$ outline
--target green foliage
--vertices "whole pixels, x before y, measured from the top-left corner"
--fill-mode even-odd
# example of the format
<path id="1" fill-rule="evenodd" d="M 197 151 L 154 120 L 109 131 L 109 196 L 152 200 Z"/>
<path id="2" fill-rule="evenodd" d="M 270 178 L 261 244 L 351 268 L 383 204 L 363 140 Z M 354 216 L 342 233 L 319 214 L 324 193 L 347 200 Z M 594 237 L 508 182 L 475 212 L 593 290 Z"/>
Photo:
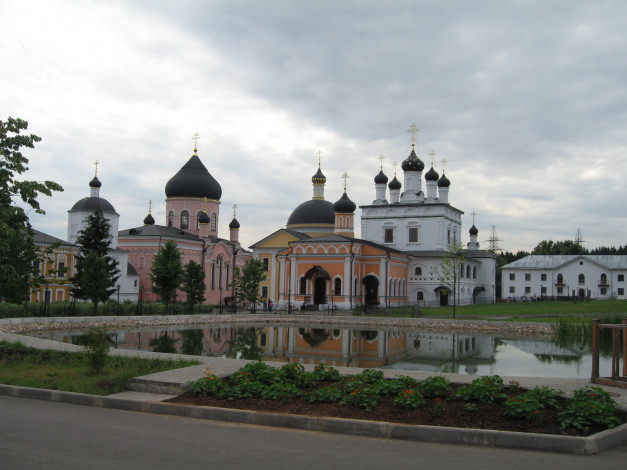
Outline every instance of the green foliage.
<path id="1" fill-rule="evenodd" d="M 426 379 L 420 383 L 418 389 L 423 396 L 430 398 L 443 397 L 448 395 L 452 390 L 450 383 L 445 377 L 441 376 L 433 376 Z"/>
<path id="2" fill-rule="evenodd" d="M 231 375 L 229 378 L 235 382 L 242 383 L 252 381 L 257 381 L 263 384 L 268 385 L 283 381 L 281 371 L 274 367 L 270 366 L 263 362 L 259 361 L 249 363 L 241 369 Z"/>
<path id="3" fill-rule="evenodd" d="M 331 366 L 326 365 L 325 363 L 321 363 L 314 367 L 313 376 L 316 381 L 340 381 L 340 375 L 339 371 L 335 369 Z"/>
<path id="4" fill-rule="evenodd" d="M 182 286 L 182 290 L 187 294 L 187 304 L 189 307 L 192 313 L 196 304 L 202 304 L 205 300 L 204 294 L 206 289 L 205 280 L 205 273 L 202 266 L 191 259 L 184 267 L 184 278 Z"/>
<path id="5" fill-rule="evenodd" d="M 114 285 L 119 277 L 118 263 L 108 254 L 111 242 L 110 231 L 111 225 L 99 208 L 87 217 L 85 228 L 78 232 L 77 243 L 81 248 L 76 258 L 76 274 L 71 278 L 72 286 L 72 295 L 77 299 L 88 299 L 92 301 L 96 312 L 99 303 L 106 302 L 115 291 Z"/>
<path id="6" fill-rule="evenodd" d="M 168 336 L 167 331 L 158 337 L 153 338 L 149 341 L 149 345 L 152 349 L 152 352 L 169 353 L 176 353 L 176 346 L 177 340 Z"/>
<path id="7" fill-rule="evenodd" d="M 562 428 L 573 427 L 582 430 L 587 431 L 592 424 L 598 424 L 608 428 L 612 428 L 620 424 L 620 420 L 615 416 L 615 408 L 616 404 L 609 394 L 599 387 L 588 386 L 582 389 L 576 390 L 570 400 L 566 409 L 560 415 Z"/>
<path id="8" fill-rule="evenodd" d="M 302 364 L 294 362 L 295 363 L 289 363 L 285 364 L 279 369 L 279 373 L 281 377 L 288 379 L 294 379 L 304 372 L 304 367 Z"/>
<path id="9" fill-rule="evenodd" d="M 265 399 L 276 401 L 281 400 L 285 400 L 291 398 L 299 397 L 303 395 L 302 391 L 297 387 L 290 383 L 275 383 L 268 386 L 261 391 L 261 397 Z"/>
<path id="10" fill-rule="evenodd" d="M 394 400 L 394 404 L 402 408 L 413 409 L 417 409 L 427 402 L 418 390 L 409 388 L 401 392 Z"/>
<path id="11" fill-rule="evenodd" d="M 175 240 L 167 240 L 154 257 L 150 275 L 152 283 L 152 289 L 161 299 L 166 307 L 166 312 L 169 313 L 172 302 L 176 302 L 177 290 L 181 284 L 183 275 L 183 267 L 180 253 Z"/>
<path id="12" fill-rule="evenodd" d="M 460 270 L 465 259 L 461 243 L 453 239 L 448 248 L 443 254 L 443 258 L 441 264 L 436 268 L 438 275 L 443 283 L 447 288 L 449 295 L 452 294 L 453 298 L 453 318 L 455 318 L 457 301 L 457 292 L 460 279 Z"/>
<path id="13" fill-rule="evenodd" d="M 202 341 L 204 337 L 203 331 L 199 329 L 193 330 L 184 330 L 180 332 L 182 340 L 182 345 L 181 350 L 183 354 L 190 355 L 201 355 L 203 350 L 203 345 Z"/>
<path id="14" fill-rule="evenodd" d="M 40 194 L 51 196 L 53 191 L 64 191 L 61 186 L 51 181 L 36 181 L 22 180 L 18 176 L 28 171 L 28 160 L 21 152 L 21 147 L 34 148 L 34 143 L 42 140 L 36 135 L 22 135 L 21 131 L 28 129 L 28 123 L 22 119 L 9 117 L 6 121 L 0 120 L 0 300 L 15 303 L 25 303 L 28 299 L 31 287 L 37 286 L 43 281 L 36 263 L 41 256 L 33 240 L 33 232 L 26 211 L 15 203 L 14 198 L 17 198 L 40 214 L 44 214 L 37 199 Z"/>
<path id="15" fill-rule="evenodd" d="M 266 277 L 261 260 L 250 258 L 246 262 L 242 269 L 236 266 L 234 269 L 233 280 L 236 291 L 236 297 L 243 302 L 250 302 L 253 306 L 253 312 L 256 312 L 256 303 L 263 300 L 260 294 L 260 283 L 264 281 Z"/>
<path id="16" fill-rule="evenodd" d="M 559 405 L 554 395 L 559 392 L 546 386 L 542 386 L 526 392 L 512 398 L 508 398 L 504 403 L 505 409 L 504 415 L 517 419 L 534 420 L 543 420 L 543 410 L 547 408 L 553 408 L 557 409 Z"/>
<path id="17" fill-rule="evenodd" d="M 106 332 L 103 328 L 91 327 L 83 337 L 84 348 L 88 366 L 90 372 L 94 374 L 100 374 L 104 368 L 108 359 L 109 347 L 109 342 Z"/>
<path id="18" fill-rule="evenodd" d="M 588 250 L 581 245 L 572 240 L 567 240 L 554 242 L 551 240 L 543 240 L 535 247 L 531 253 L 533 255 L 583 255 L 588 254 Z"/>
<path id="19" fill-rule="evenodd" d="M 361 387 L 358 386 L 348 393 L 342 398 L 341 404 L 355 406 L 369 410 L 375 407 L 380 401 L 381 397 L 377 392 L 376 388 L 367 386 Z"/>
<path id="20" fill-rule="evenodd" d="M 467 401 L 478 401 L 484 403 L 490 403 L 505 397 L 503 391 L 504 387 L 502 378 L 497 375 L 493 376 L 483 376 L 472 381 L 471 385 L 460 386 L 455 395 L 455 398 Z"/>
<path id="21" fill-rule="evenodd" d="M 327 387 L 317 388 L 305 395 L 305 400 L 309 403 L 332 403 L 336 402 L 342 398 L 343 392 L 339 388 L 335 387 L 325 386 Z"/>
<path id="22" fill-rule="evenodd" d="M 384 375 L 383 371 L 371 369 L 365 369 L 360 373 L 355 376 L 361 381 L 366 384 L 373 384 L 383 379 Z"/>
<path id="23" fill-rule="evenodd" d="M 383 396 L 393 396 L 397 395 L 406 388 L 403 383 L 399 380 L 381 379 L 373 384 L 373 388 L 377 389 L 377 393 Z"/>
<path id="24" fill-rule="evenodd" d="M 192 383 L 192 389 L 195 394 L 201 396 L 214 396 L 221 397 L 228 388 L 228 385 L 224 381 L 224 380 L 212 374 L 211 374 Z"/>

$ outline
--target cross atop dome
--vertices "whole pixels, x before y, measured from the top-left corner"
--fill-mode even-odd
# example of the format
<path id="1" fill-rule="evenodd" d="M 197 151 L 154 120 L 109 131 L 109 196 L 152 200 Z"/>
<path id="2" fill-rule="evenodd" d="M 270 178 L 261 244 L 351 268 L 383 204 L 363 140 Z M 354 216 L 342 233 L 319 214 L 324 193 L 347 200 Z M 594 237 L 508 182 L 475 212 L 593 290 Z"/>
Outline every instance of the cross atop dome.
<path id="1" fill-rule="evenodd" d="M 200 137 L 198 133 L 196 132 L 193 137 L 192 140 L 194 140 L 194 155 L 196 155 L 197 151 L 197 144 L 198 140 Z"/>
<path id="2" fill-rule="evenodd" d="M 95 165 L 95 176 L 97 177 L 98 166 L 99 162 L 97 159 L 94 163 Z"/>
<path id="3" fill-rule="evenodd" d="M 416 136 L 420 129 L 419 130 L 413 121 L 408 130 L 409 135 L 410 133 L 412 143 L 412 147 L 415 146 L 416 140 Z"/>

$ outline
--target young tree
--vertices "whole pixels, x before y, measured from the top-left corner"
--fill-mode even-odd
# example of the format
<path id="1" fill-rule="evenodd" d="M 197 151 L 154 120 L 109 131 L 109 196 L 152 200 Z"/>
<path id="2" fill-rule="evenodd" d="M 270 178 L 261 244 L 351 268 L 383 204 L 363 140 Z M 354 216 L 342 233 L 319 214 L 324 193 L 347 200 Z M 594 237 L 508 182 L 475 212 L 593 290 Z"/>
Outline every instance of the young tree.
<path id="1" fill-rule="evenodd" d="M 251 258 L 247 260 L 241 272 L 238 266 L 234 268 L 233 282 L 235 286 L 238 300 L 251 302 L 253 306 L 253 313 L 256 313 L 256 303 L 262 300 L 259 291 L 259 284 L 266 279 L 265 274 L 261 260 Z"/>
<path id="2" fill-rule="evenodd" d="M 195 305 L 202 304 L 205 300 L 204 293 L 206 289 L 205 280 L 205 273 L 201 265 L 192 260 L 190 260 L 184 267 L 184 277 L 182 289 L 187 295 L 187 303 L 192 313 L 193 313 Z"/>
<path id="3" fill-rule="evenodd" d="M 176 291 L 181 285 L 183 274 L 183 267 L 180 253 L 174 240 L 167 240 L 164 245 L 155 256 L 153 262 L 150 276 L 152 283 L 152 288 L 153 292 L 160 296 L 165 305 L 166 312 L 170 312 L 171 303 L 176 301 Z"/>
<path id="4" fill-rule="evenodd" d="M 51 181 L 18 181 L 17 177 L 28 170 L 28 159 L 21 154 L 21 147 L 34 148 L 34 143 L 42 140 L 36 135 L 21 135 L 20 132 L 28 128 L 28 123 L 18 118 L 9 118 L 5 121 L 0 120 L 0 299 L 9 302 L 21 303 L 27 301 L 31 287 L 39 285 L 40 279 L 37 263 L 41 255 L 34 244 L 32 228 L 25 210 L 16 204 L 13 198 L 17 196 L 39 214 L 44 214 L 37 199 L 40 194 L 51 196 L 53 191 L 64 191 L 60 185 Z"/>
<path id="5" fill-rule="evenodd" d="M 108 255 L 111 242 L 110 231 L 111 226 L 101 210 L 97 209 L 86 218 L 86 227 L 78 232 L 77 243 L 81 247 L 76 260 L 76 274 L 70 279 L 73 284 L 71 291 L 73 296 L 78 299 L 87 299 L 92 301 L 96 312 L 98 304 L 106 301 L 115 291 L 115 283 L 119 277 L 118 262 Z"/>
<path id="6" fill-rule="evenodd" d="M 460 243 L 455 240 L 450 244 L 448 250 L 444 252 L 443 260 L 437 269 L 439 275 L 442 281 L 445 285 L 449 293 L 453 295 L 453 319 L 456 315 L 457 293 L 460 280 L 460 270 L 465 260 L 461 243 Z"/>

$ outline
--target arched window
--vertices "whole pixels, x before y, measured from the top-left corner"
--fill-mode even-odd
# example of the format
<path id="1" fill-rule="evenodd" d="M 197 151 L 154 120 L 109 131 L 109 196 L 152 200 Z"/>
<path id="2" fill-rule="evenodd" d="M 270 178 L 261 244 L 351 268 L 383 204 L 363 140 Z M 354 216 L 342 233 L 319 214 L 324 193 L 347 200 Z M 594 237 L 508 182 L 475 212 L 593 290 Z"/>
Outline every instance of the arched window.
<path id="1" fill-rule="evenodd" d="M 305 277 L 301 277 L 300 280 L 300 288 L 299 293 L 304 295 L 305 293 L 306 295 L 306 279 Z"/>
<path id="2" fill-rule="evenodd" d="M 607 275 L 605 274 L 601 274 L 600 280 L 601 284 L 606 284 L 607 282 Z"/>
<path id="3" fill-rule="evenodd" d="M 145 268 L 145 259 L 143 256 L 139 258 L 138 264 L 138 268 Z"/>
<path id="4" fill-rule="evenodd" d="M 471 266 L 469 265 L 467 265 L 466 270 L 466 278 L 470 278 L 471 276 Z"/>
<path id="5" fill-rule="evenodd" d="M 196 220 L 196 229 L 199 230 L 200 228 L 200 224 L 199 220 L 202 213 L 202 211 L 200 211 L 197 213 Z"/>
<path id="6" fill-rule="evenodd" d="M 189 229 L 189 214 L 187 211 L 183 211 L 181 214 L 180 219 L 180 228 L 183 229 Z"/>
<path id="7" fill-rule="evenodd" d="M 226 286 L 227 290 L 229 287 L 229 283 L 230 269 L 230 265 L 228 262 L 226 265 Z"/>
<path id="8" fill-rule="evenodd" d="M 563 275 L 561 273 L 557 275 L 557 284 L 562 284 L 564 283 L 563 279 Z"/>
<path id="9" fill-rule="evenodd" d="M 211 272 L 211 289 L 214 290 L 215 290 L 215 261 L 212 261 Z"/>
<path id="10" fill-rule="evenodd" d="M 422 268 L 420 267 L 416 267 L 415 270 L 415 276 L 421 276 L 422 274 Z"/>
<path id="11" fill-rule="evenodd" d="M 585 284 L 585 275 L 583 274 L 579 274 L 578 279 L 578 283 L 581 284 Z"/>
<path id="12" fill-rule="evenodd" d="M 222 290 L 223 286 L 223 259 L 221 256 L 219 259 L 219 281 L 218 285 L 220 290 Z"/>
<path id="13" fill-rule="evenodd" d="M 168 227 L 172 227 L 174 224 L 175 215 L 173 211 L 170 211 L 168 217 Z"/>
<path id="14" fill-rule="evenodd" d="M 464 277 L 464 266 L 462 263 L 460 266 L 460 274 L 459 272 L 460 278 L 462 278 Z"/>
<path id="15" fill-rule="evenodd" d="M 355 296 L 359 294 L 358 290 L 358 286 L 359 286 L 357 277 L 355 277 L 354 280 L 354 284 L 353 295 Z"/>
<path id="16" fill-rule="evenodd" d="M 473 271 L 472 275 L 473 279 L 477 279 L 477 267 L 475 266 L 473 267 Z"/>
<path id="17" fill-rule="evenodd" d="M 211 215 L 210 227 L 210 231 L 216 232 L 216 215 L 217 214 L 213 213 Z"/>
<path id="18" fill-rule="evenodd" d="M 334 280 L 334 295 L 339 296 L 343 295 L 342 294 L 342 281 L 339 277 Z"/>
<path id="19" fill-rule="evenodd" d="M 420 301 L 424 300 L 424 296 L 423 292 L 418 292 L 417 295 L 417 300 Z"/>

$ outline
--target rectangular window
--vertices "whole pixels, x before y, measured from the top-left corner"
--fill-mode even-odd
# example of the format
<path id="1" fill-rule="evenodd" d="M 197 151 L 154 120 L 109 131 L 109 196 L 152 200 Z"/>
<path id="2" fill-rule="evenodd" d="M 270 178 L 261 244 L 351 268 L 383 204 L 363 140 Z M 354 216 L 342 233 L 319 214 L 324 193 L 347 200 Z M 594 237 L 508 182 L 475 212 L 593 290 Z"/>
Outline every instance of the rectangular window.
<path id="1" fill-rule="evenodd" d="M 525 281 L 531 281 L 531 274 L 529 273 L 525 273 Z"/>
<path id="2" fill-rule="evenodd" d="M 510 273 L 509 276 L 509 280 L 511 281 L 515 281 L 515 275 L 514 273 Z"/>
<path id="3" fill-rule="evenodd" d="M 558 294 L 562 294 L 563 292 L 563 287 L 558 287 L 557 290 Z"/>
<path id="4" fill-rule="evenodd" d="M 514 294 L 515 292 L 515 286 L 510 286 L 509 289 L 509 293 Z"/>
<path id="5" fill-rule="evenodd" d="M 447 244 L 450 244 L 451 240 L 451 233 L 449 228 L 447 231 Z"/>
<path id="6" fill-rule="evenodd" d="M 601 295 L 606 295 L 607 289 L 603 287 L 604 288 L 600 288 L 600 291 Z"/>
<path id="7" fill-rule="evenodd" d="M 58 265 L 58 270 L 57 277 L 60 278 L 65 278 L 65 263 L 63 262 L 59 262 Z"/>
<path id="8" fill-rule="evenodd" d="M 531 294 L 531 288 L 530 286 L 526 286 L 525 289 L 525 294 Z"/>
<path id="9" fill-rule="evenodd" d="M 547 290 L 546 286 L 542 286 L 541 289 L 541 294 L 545 295 L 547 291 Z"/>
<path id="10" fill-rule="evenodd" d="M 267 258 L 262 258 L 263 269 L 264 271 L 268 271 L 269 267 L 269 259 Z"/>
<path id="11" fill-rule="evenodd" d="M 619 296 L 623 296 L 624 294 L 624 288 L 618 288 L 618 294 Z"/>
<path id="12" fill-rule="evenodd" d="M 409 228 L 409 243 L 417 243 L 418 241 L 418 228 Z"/>
<path id="13" fill-rule="evenodd" d="M 548 274 L 545 273 L 541 274 L 541 281 L 547 281 L 547 275 Z"/>
<path id="14" fill-rule="evenodd" d="M 268 286 L 262 286 L 262 293 L 261 295 L 264 299 L 268 297 Z"/>
<path id="15" fill-rule="evenodd" d="M 384 243 L 393 243 L 394 241 L 394 236 L 393 238 L 394 232 L 395 231 L 391 228 L 388 228 L 384 229 Z"/>
<path id="16" fill-rule="evenodd" d="M 624 276 L 623 274 L 619 274 L 618 277 L 618 282 L 624 282 Z"/>

